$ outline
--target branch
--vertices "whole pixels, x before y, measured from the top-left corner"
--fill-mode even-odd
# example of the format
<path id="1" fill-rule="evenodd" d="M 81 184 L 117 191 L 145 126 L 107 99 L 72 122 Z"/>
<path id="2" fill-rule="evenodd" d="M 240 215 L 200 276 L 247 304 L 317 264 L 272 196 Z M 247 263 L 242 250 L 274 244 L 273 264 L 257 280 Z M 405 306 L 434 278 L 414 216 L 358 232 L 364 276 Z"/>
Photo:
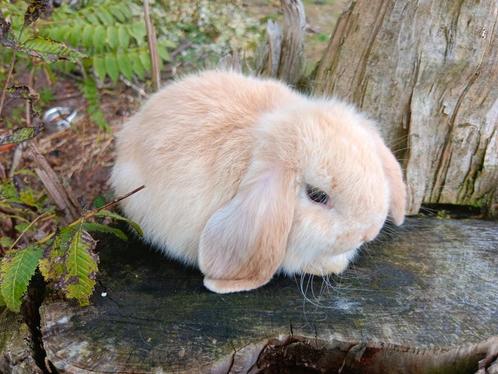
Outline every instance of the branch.
<path id="1" fill-rule="evenodd" d="M 157 50 L 157 41 L 154 26 L 151 20 L 148 0 L 144 0 L 144 18 L 147 31 L 148 43 L 151 61 L 151 72 L 153 87 L 154 92 L 159 90 L 160 84 L 159 56 Z"/>

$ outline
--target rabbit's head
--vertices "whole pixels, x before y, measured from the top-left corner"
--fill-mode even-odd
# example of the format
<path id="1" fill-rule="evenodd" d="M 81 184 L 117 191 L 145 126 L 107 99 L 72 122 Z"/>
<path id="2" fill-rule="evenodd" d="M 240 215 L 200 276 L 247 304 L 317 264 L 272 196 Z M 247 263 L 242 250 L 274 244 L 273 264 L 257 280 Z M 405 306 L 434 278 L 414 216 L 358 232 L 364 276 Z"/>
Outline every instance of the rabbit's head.
<path id="1" fill-rule="evenodd" d="M 303 272 L 321 275 L 343 272 L 360 245 L 376 238 L 389 213 L 395 224 L 400 225 L 404 221 L 406 190 L 399 164 L 384 143 L 372 123 L 348 105 L 332 100 L 311 100 L 305 103 L 293 105 L 262 116 L 253 135 L 255 145 L 252 154 L 252 159 L 234 197 L 210 217 L 201 235 L 199 250 L 199 265 L 205 276 L 204 282 L 207 288 L 220 293 L 254 289 L 268 282 L 278 269 L 290 274 Z"/>

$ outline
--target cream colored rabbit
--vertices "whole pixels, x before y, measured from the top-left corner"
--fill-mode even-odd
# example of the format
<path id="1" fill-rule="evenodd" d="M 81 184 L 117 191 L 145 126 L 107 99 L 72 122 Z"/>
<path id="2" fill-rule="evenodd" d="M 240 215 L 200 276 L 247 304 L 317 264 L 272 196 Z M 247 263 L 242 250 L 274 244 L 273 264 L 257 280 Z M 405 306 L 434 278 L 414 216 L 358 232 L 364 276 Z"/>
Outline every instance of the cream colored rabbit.
<path id="1" fill-rule="evenodd" d="M 403 223 L 405 211 L 405 189 L 399 164 L 381 139 L 373 123 L 348 105 L 333 99 L 310 98 L 297 93 L 278 81 L 244 76 L 236 72 L 208 71 L 190 76 L 168 85 L 150 98 L 140 111 L 129 120 L 117 136 L 117 160 L 110 180 L 117 195 L 124 194 L 143 184 L 147 187 L 123 201 L 122 207 L 126 215 L 141 224 L 146 239 L 172 257 L 198 266 L 205 276 L 204 285 L 210 290 L 221 293 L 250 290 L 266 284 L 278 270 L 290 274 L 303 272 L 321 275 L 342 272 L 361 244 L 375 238 L 385 221 L 389 210 L 395 224 Z"/>

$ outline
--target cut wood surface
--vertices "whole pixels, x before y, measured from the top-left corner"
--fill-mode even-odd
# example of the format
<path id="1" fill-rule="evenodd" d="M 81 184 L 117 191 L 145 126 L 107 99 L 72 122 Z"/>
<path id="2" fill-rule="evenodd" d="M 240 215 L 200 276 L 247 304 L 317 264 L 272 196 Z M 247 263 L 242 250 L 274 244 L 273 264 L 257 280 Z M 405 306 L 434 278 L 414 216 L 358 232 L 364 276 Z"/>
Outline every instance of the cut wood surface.
<path id="1" fill-rule="evenodd" d="M 398 372 L 422 372 L 429 369 L 453 368 L 449 372 L 473 372 L 478 370 L 478 360 L 489 366 L 498 349 L 498 308 L 498 222 L 471 220 L 447 220 L 426 218 L 411 218 L 399 229 L 392 228 L 362 252 L 354 265 L 344 275 L 331 277 L 327 286 L 319 277 L 298 279 L 276 277 L 266 286 L 251 292 L 222 295 L 211 293 L 203 287 L 201 274 L 166 258 L 137 241 L 121 242 L 104 239 L 100 241 L 101 272 L 91 306 L 84 308 L 66 302 L 46 300 L 41 309 L 41 329 L 47 357 L 60 372 L 82 373 L 87 372 L 247 372 L 251 366 L 254 373 L 269 370 L 274 362 L 308 365 L 323 369 L 337 361 L 346 368 L 343 373 L 354 372 L 355 365 L 365 365 L 373 370 L 364 372 L 382 372 L 382 368 L 391 367 Z"/>
<path id="2" fill-rule="evenodd" d="M 354 103 L 379 122 L 383 134 L 405 167 L 410 199 L 409 206 L 411 212 L 416 214 L 422 203 L 442 203 L 481 206 L 498 217 L 498 2 L 494 0 L 473 1 L 429 0 L 423 2 L 407 0 L 359 0 L 353 2 L 351 8 L 340 17 L 325 54 L 310 85 L 316 94 L 333 94 Z"/>

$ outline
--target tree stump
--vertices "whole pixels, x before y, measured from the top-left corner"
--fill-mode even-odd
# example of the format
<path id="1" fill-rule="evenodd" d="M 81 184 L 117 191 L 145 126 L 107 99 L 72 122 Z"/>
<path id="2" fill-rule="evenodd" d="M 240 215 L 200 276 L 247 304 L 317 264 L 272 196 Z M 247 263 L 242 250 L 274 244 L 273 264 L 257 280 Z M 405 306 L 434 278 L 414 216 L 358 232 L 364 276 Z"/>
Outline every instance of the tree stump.
<path id="1" fill-rule="evenodd" d="M 138 241 L 120 242 L 105 240 L 100 241 L 101 271 L 91 307 L 82 308 L 67 302 L 46 300 L 41 308 L 41 330 L 47 357 L 60 373 L 115 372 L 132 373 L 165 372 L 186 373 L 209 372 L 318 372 L 328 370 L 335 372 L 342 366 L 344 372 L 382 373 L 388 370 L 406 373 L 423 373 L 429 370 L 453 372 L 476 372 L 480 367 L 491 367 L 498 350 L 498 223 L 473 220 L 444 220 L 433 218 L 409 218 L 407 224 L 399 229 L 390 228 L 378 240 L 363 251 L 354 265 L 342 275 L 325 280 L 318 277 L 291 278 L 277 277 L 266 286 L 254 291 L 222 295 L 211 293 L 203 287 L 201 273 L 169 260 Z"/>
<path id="2" fill-rule="evenodd" d="M 478 206 L 487 209 L 491 214 L 498 215 L 498 2 L 494 0 L 473 1 L 431 0 L 418 1 L 402 0 L 357 0 L 340 18 L 325 54 L 317 69 L 311 85 L 316 94 L 333 94 L 355 103 L 379 122 L 383 134 L 397 155 L 404 163 L 409 190 L 409 208 L 411 213 L 417 213 L 422 203 L 442 203 Z"/>
<path id="3" fill-rule="evenodd" d="M 42 372 L 37 365 L 35 361 L 33 351 L 31 345 L 31 338 L 29 328 L 22 320 L 21 316 L 4 309 L 0 311 L 0 373 L 26 373 L 41 374 Z"/>

